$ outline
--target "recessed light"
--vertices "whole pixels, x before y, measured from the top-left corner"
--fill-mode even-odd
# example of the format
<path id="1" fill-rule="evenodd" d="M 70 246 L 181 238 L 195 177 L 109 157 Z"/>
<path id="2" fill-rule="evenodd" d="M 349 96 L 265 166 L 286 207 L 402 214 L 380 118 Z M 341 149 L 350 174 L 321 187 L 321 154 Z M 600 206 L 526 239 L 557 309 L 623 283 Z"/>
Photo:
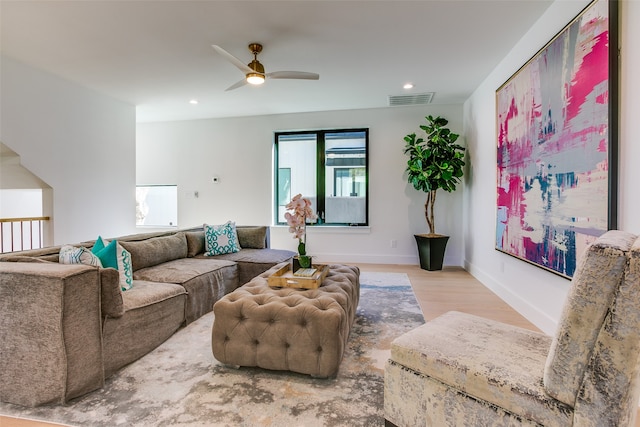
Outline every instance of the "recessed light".
<path id="1" fill-rule="evenodd" d="M 411 83 L 405 83 L 403 86 L 404 89 L 411 89 L 415 86 Z"/>
<path id="2" fill-rule="evenodd" d="M 196 99 L 191 99 L 189 102 L 189 103 L 194 105 L 198 104 L 198 100 Z"/>

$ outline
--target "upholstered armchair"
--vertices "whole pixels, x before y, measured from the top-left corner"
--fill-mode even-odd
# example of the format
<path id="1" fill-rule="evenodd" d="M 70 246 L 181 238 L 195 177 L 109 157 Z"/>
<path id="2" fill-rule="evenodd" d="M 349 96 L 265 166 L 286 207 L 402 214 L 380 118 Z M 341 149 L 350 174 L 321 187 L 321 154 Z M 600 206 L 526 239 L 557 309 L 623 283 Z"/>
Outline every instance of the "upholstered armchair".
<path id="1" fill-rule="evenodd" d="M 640 238 L 624 231 L 609 231 L 595 241 L 586 251 L 579 263 L 554 337 L 459 312 L 449 312 L 399 337 L 392 343 L 391 356 L 385 368 L 384 406 L 387 423 L 399 426 L 591 426 L 634 426 L 640 395 L 639 379 L 640 333 Z"/>

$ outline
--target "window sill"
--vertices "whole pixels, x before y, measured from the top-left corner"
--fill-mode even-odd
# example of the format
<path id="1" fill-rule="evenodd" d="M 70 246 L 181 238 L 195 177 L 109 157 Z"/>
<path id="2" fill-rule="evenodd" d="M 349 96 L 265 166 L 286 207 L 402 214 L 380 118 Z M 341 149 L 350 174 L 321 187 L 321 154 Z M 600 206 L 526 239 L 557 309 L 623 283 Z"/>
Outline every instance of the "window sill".
<path id="1" fill-rule="evenodd" d="M 372 231 L 370 226 L 355 226 L 333 225 L 308 225 L 306 228 L 306 232 L 309 234 L 368 234 Z M 288 231 L 288 226 L 284 225 L 277 224 L 270 227 L 277 229 L 287 229 Z"/>

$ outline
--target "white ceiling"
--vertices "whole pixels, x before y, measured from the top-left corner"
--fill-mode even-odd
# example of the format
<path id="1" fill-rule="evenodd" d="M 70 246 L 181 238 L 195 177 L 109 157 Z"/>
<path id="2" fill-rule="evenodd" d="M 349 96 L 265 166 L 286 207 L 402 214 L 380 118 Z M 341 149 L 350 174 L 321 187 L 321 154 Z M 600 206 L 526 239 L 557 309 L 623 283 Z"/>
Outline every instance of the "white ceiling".
<path id="1" fill-rule="evenodd" d="M 338 1 L 147 1 L 48 0 L 42 1 L 0 0 L 0 44 L 2 54 L 136 106 L 138 122 L 386 107 L 389 95 L 435 92 L 434 104 L 462 103 L 551 4 L 552 0 Z M 251 42 L 261 42 L 265 47 L 259 58 L 267 72 L 283 70 L 319 72 L 319 81 L 269 80 L 261 87 L 245 86 L 229 92 L 224 90 L 243 77 L 241 72 L 214 51 L 210 45 L 217 44 L 247 63 L 252 59 L 246 45 Z M 406 82 L 412 82 L 416 87 L 408 92 L 401 87 Z M 198 99 L 199 105 L 188 104 L 191 98 Z"/>

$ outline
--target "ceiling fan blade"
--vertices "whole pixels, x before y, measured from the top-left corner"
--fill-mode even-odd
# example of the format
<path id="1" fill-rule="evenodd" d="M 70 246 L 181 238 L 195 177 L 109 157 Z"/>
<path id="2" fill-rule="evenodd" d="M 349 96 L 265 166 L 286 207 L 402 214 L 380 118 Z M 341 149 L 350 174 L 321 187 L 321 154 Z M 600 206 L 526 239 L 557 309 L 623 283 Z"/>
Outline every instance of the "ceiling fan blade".
<path id="1" fill-rule="evenodd" d="M 224 57 L 244 73 L 250 73 L 255 72 L 246 64 L 245 64 L 240 60 L 234 56 L 229 53 L 218 45 L 212 45 L 213 49 Z"/>
<path id="2" fill-rule="evenodd" d="M 247 84 L 247 81 L 244 77 L 243 79 L 237 82 L 225 90 L 225 92 L 228 91 L 230 91 L 238 88 Z"/>
<path id="3" fill-rule="evenodd" d="M 292 71 L 278 71 L 274 72 L 265 74 L 267 78 L 276 79 L 298 79 L 315 80 L 319 80 L 319 74 L 306 72 Z"/>

